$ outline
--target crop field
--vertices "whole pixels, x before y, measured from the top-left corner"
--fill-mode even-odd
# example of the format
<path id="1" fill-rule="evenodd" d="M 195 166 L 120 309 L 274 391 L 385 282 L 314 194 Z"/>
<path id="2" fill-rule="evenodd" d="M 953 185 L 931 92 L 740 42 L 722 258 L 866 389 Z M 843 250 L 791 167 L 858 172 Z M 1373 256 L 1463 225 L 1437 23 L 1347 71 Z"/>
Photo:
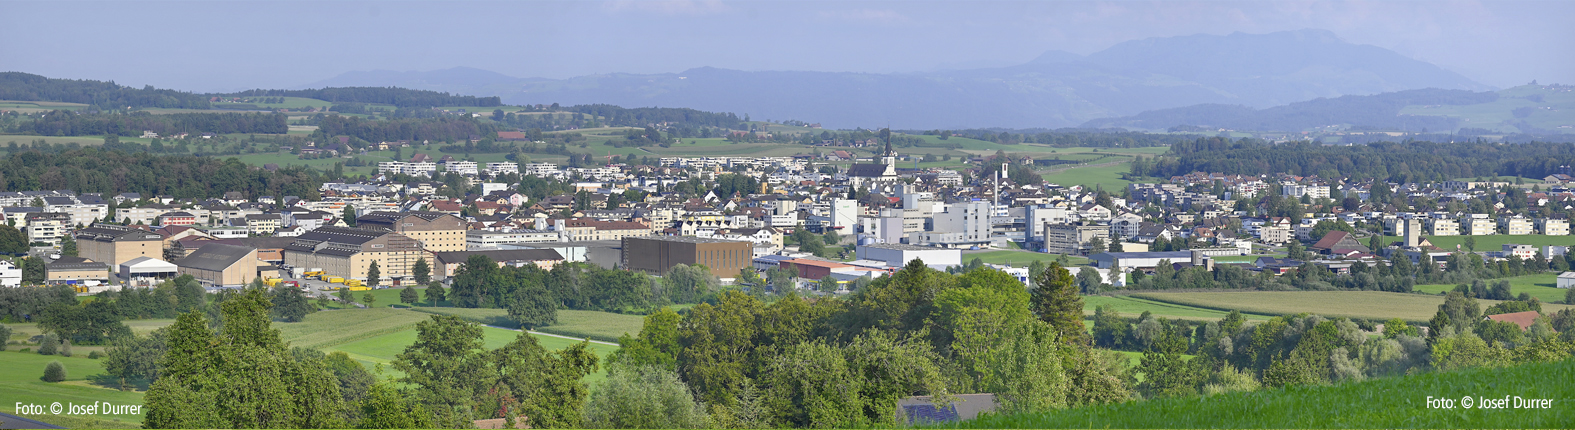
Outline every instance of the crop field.
<path id="1" fill-rule="evenodd" d="M 1118 311 L 1123 318 L 1136 318 L 1146 311 L 1151 312 L 1154 316 L 1172 319 L 1182 319 L 1196 321 L 1217 321 L 1227 316 L 1230 312 L 1213 309 L 1209 309 L 1150 300 L 1129 296 L 1083 296 L 1085 316 L 1091 318 L 1095 313 L 1096 308 L 1103 305 L 1111 305 Z M 1248 320 L 1266 320 L 1271 317 L 1261 315 L 1249 314 L 1243 314 Z"/>
<path id="2" fill-rule="evenodd" d="M 86 104 L 59 102 L 35 101 L 20 101 L 0 100 L 0 111 L 16 111 L 24 114 L 46 112 L 56 110 L 76 110 L 88 107 Z"/>
<path id="3" fill-rule="evenodd" d="M 0 397 L 0 411 L 14 413 L 16 403 L 48 405 L 55 402 L 81 404 L 89 404 L 95 402 L 107 402 L 115 404 L 142 404 L 143 392 L 122 391 L 96 386 L 88 381 L 89 376 L 103 373 L 102 361 L 86 358 L 87 352 L 74 352 L 73 357 L 51 356 L 40 355 L 34 352 L 19 352 L 20 346 L 12 345 L 5 351 L 0 351 Z M 96 415 L 107 420 L 86 426 L 91 427 L 120 428 L 138 428 L 143 416 L 139 415 Z M 59 361 L 66 367 L 67 380 L 57 383 L 49 383 L 41 380 L 46 365 L 53 361 Z M 68 424 L 68 419 L 56 419 L 51 415 L 37 416 L 27 416 L 41 421 Z"/>
<path id="4" fill-rule="evenodd" d="M 1146 293 L 1132 294 L 1137 298 L 1166 303 L 1226 311 L 1235 309 L 1247 313 L 1263 315 L 1288 315 L 1306 312 L 1332 318 L 1341 317 L 1374 320 L 1385 320 L 1396 317 L 1413 322 L 1425 322 L 1435 314 L 1444 297 L 1436 295 L 1395 293 L 1368 291 L 1311 291 L 1265 292 L 1245 292 Z M 1570 306 L 1545 304 L 1543 312 L 1554 312 Z M 1499 302 L 1492 300 L 1477 300 L 1483 308 Z"/>
<path id="5" fill-rule="evenodd" d="M 1517 296 L 1522 293 L 1527 293 L 1543 303 L 1564 303 L 1565 295 L 1569 290 L 1556 287 L 1556 272 L 1530 275 L 1490 280 L 1483 280 L 1489 284 L 1499 281 L 1506 281 L 1510 282 L 1512 294 Z M 1437 294 L 1453 291 L 1457 284 L 1436 284 L 1434 285 L 1416 285 L 1413 290 Z"/>
<path id="6" fill-rule="evenodd" d="M 1458 244 L 1461 250 L 1468 250 L 1464 243 L 1466 238 L 1474 238 L 1477 251 L 1497 251 L 1505 244 L 1514 244 L 1531 245 L 1539 247 L 1549 245 L 1570 246 L 1575 245 L 1575 236 L 1523 235 L 1498 235 L 1461 236 L 1423 236 L 1435 246 L 1444 250 L 1453 251 Z M 1385 236 L 1384 240 L 1390 242 L 1403 240 L 1403 238 L 1392 236 Z"/>
<path id="7" fill-rule="evenodd" d="M 1567 383 L 1575 377 L 1575 359 L 1557 362 L 1530 364 L 1505 368 L 1487 368 L 1376 379 L 1363 382 L 1334 385 L 1316 385 L 1223 394 L 1206 397 L 1172 397 L 1025 414 L 988 416 L 946 427 L 971 428 L 1399 428 L 1565 428 L 1575 420 L 1575 409 L 1564 403 L 1575 396 L 1575 385 Z M 1456 399 L 1471 395 L 1474 399 L 1510 397 L 1554 399 L 1551 409 L 1429 409 L 1428 397 Z"/>

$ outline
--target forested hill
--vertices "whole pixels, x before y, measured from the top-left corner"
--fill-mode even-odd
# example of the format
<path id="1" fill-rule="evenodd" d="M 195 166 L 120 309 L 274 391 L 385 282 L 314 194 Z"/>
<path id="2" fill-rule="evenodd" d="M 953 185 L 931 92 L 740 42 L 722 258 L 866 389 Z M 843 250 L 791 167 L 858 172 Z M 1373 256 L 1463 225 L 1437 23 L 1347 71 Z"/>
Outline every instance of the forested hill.
<path id="1" fill-rule="evenodd" d="M 1353 129 L 1421 131 L 1451 131 L 1460 127 L 1460 119 L 1453 117 L 1401 115 L 1401 109 L 1409 105 L 1470 105 L 1492 102 L 1500 98 L 1496 92 L 1474 92 L 1461 90 L 1421 89 L 1362 96 L 1345 96 L 1334 98 L 1322 98 L 1263 109 L 1254 109 L 1240 105 L 1203 104 L 1177 108 L 1147 111 L 1128 117 L 1098 119 L 1084 123 L 1082 127 L 1095 128 L 1119 127 L 1155 130 L 1194 127 L 1200 128 L 1263 131 L 1300 131 L 1332 125 L 1351 125 Z"/>
<path id="2" fill-rule="evenodd" d="M 343 87 L 299 90 L 250 90 L 226 96 L 249 97 L 299 97 L 317 99 L 337 103 L 372 103 L 393 105 L 397 107 L 429 107 L 450 106 L 473 107 L 494 107 L 503 105 L 499 97 L 482 97 L 459 95 L 441 92 L 390 87 Z"/>
<path id="3" fill-rule="evenodd" d="M 271 171 L 247 165 L 234 158 L 223 160 L 211 157 L 187 156 L 164 156 L 88 147 L 61 151 L 13 151 L 0 161 L 0 191 L 64 189 L 112 195 L 127 192 L 138 192 L 145 196 L 170 195 L 180 198 L 201 198 L 218 197 L 227 191 L 240 191 L 251 197 L 270 195 L 278 196 L 293 195 L 305 198 L 315 198 L 324 179 L 319 171 L 298 166 L 293 166 Z"/>
<path id="4" fill-rule="evenodd" d="M 1250 139 L 1233 140 L 1211 137 L 1172 145 L 1168 154 L 1153 160 L 1134 161 L 1131 171 L 1147 176 L 1168 177 L 1200 171 L 1252 175 L 1285 173 L 1295 175 L 1317 175 L 1324 178 L 1379 179 L 1402 183 L 1496 176 L 1514 176 L 1538 178 L 1558 172 L 1558 166 L 1575 164 L 1575 144 L 1539 142 L 1528 144 L 1506 144 L 1465 142 L 1441 143 L 1414 141 L 1401 143 L 1385 142 L 1351 146 L 1332 146 L 1303 142 L 1273 145 Z"/>
<path id="5" fill-rule="evenodd" d="M 172 108 L 207 109 L 211 107 L 206 96 L 166 89 L 156 89 L 150 86 L 138 89 L 104 81 L 86 80 L 58 79 L 20 72 L 0 72 L 0 100 L 68 102 L 86 104 L 107 108 Z"/>

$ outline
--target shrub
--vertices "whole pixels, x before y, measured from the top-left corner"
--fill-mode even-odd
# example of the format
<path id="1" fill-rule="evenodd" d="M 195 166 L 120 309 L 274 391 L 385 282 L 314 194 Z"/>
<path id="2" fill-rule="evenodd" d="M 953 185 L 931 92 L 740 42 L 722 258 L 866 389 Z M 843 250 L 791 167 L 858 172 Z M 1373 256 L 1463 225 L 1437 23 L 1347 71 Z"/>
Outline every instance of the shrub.
<path id="1" fill-rule="evenodd" d="M 7 345 L 11 343 L 10 339 L 12 332 L 11 328 L 3 324 L 0 324 L 0 351 L 3 351 L 7 349 Z"/>
<path id="2" fill-rule="evenodd" d="M 59 340 L 57 336 L 53 334 L 45 334 L 40 342 L 40 345 L 37 352 L 42 355 L 52 355 L 56 354 L 59 347 Z"/>
<path id="3" fill-rule="evenodd" d="M 65 357 L 71 357 L 72 355 L 71 344 L 69 339 L 62 339 L 58 354 Z"/>
<path id="4" fill-rule="evenodd" d="M 67 375 L 64 365 L 58 361 L 52 361 L 47 365 L 42 379 L 47 382 L 60 382 L 66 379 Z"/>
<path id="5" fill-rule="evenodd" d="M 98 351 L 91 351 L 87 357 L 87 358 L 92 359 L 99 359 L 105 356 Z"/>
<path id="6" fill-rule="evenodd" d="M 21 353 L 26 353 L 31 352 L 31 349 L 29 348 L 24 348 L 18 351 Z"/>

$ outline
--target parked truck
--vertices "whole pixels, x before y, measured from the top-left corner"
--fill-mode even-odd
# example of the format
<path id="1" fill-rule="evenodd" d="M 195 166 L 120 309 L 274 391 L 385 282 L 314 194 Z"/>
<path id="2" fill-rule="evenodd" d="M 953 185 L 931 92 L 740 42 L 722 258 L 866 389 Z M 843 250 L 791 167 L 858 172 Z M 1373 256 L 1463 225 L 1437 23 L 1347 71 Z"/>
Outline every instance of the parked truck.
<path id="1" fill-rule="evenodd" d="M 329 277 L 323 278 L 323 280 L 330 283 L 338 284 L 342 284 L 346 281 L 343 277 L 335 276 L 327 276 Z"/>

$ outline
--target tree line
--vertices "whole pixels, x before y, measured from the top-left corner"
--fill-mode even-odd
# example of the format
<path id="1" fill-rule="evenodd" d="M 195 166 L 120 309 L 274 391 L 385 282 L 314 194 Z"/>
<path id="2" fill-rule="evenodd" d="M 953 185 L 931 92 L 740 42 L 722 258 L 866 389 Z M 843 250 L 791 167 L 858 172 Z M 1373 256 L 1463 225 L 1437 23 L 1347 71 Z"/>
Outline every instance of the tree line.
<path id="1" fill-rule="evenodd" d="M 181 133 L 197 133 L 208 132 L 220 134 L 243 133 L 283 134 L 288 132 L 286 117 L 283 113 L 190 113 L 154 114 L 144 111 L 125 113 L 80 113 L 62 110 L 56 110 L 32 120 L 20 122 L 7 129 L 8 133 L 43 135 L 48 136 L 95 136 L 100 135 L 141 136 L 144 131 L 151 131 L 166 136 Z"/>
<path id="2" fill-rule="evenodd" d="M 1219 137 L 1210 137 L 1175 143 L 1165 156 L 1133 163 L 1132 173 L 1140 176 L 1169 177 L 1195 172 L 1254 175 L 1283 173 L 1302 176 L 1317 175 L 1324 178 L 1377 179 L 1400 183 L 1439 181 L 1473 177 L 1516 176 L 1538 178 L 1558 172 L 1558 167 L 1575 163 L 1575 143 L 1502 144 L 1470 142 L 1439 143 L 1418 141 L 1374 143 L 1350 146 L 1327 146 L 1309 142 L 1273 144 L 1254 139 L 1233 140 Z"/>
<path id="3" fill-rule="evenodd" d="M 625 108 L 608 104 L 592 104 L 564 107 L 563 111 L 582 113 L 603 118 L 607 126 L 644 127 L 650 125 L 662 124 L 681 125 L 692 127 L 712 127 L 730 129 L 738 129 L 745 123 L 734 113 L 707 112 L 688 108 L 663 108 L 657 107 L 635 108 Z"/>
<path id="4" fill-rule="evenodd" d="M 271 171 L 247 165 L 234 158 L 224 159 L 182 155 L 159 156 L 146 153 L 132 153 L 88 147 L 55 152 L 31 150 L 12 152 L 0 161 L 0 191 L 63 189 L 112 195 L 128 192 L 137 192 L 145 196 L 170 195 L 180 198 L 203 198 L 218 197 L 228 191 L 239 191 L 250 196 L 272 195 L 276 196 L 293 195 L 308 199 L 316 197 L 324 177 L 316 170 L 303 167 L 287 167 Z"/>
<path id="5" fill-rule="evenodd" d="M 232 94 L 222 95 L 226 97 L 298 97 L 322 100 L 334 103 L 365 103 L 393 105 L 397 107 L 428 107 L 451 106 L 474 107 L 493 107 L 502 105 L 500 97 L 482 97 L 450 94 L 446 92 L 441 92 L 390 87 L 330 87 L 318 89 L 292 90 L 269 90 L 255 89 Z"/>
<path id="6" fill-rule="evenodd" d="M 113 82 L 89 80 L 58 79 L 20 72 L 0 72 L 0 100 L 39 101 L 49 101 L 88 104 L 100 109 L 151 108 L 171 108 L 206 109 L 210 108 L 208 97 L 195 94 L 146 86 L 141 89 L 118 85 Z"/>

